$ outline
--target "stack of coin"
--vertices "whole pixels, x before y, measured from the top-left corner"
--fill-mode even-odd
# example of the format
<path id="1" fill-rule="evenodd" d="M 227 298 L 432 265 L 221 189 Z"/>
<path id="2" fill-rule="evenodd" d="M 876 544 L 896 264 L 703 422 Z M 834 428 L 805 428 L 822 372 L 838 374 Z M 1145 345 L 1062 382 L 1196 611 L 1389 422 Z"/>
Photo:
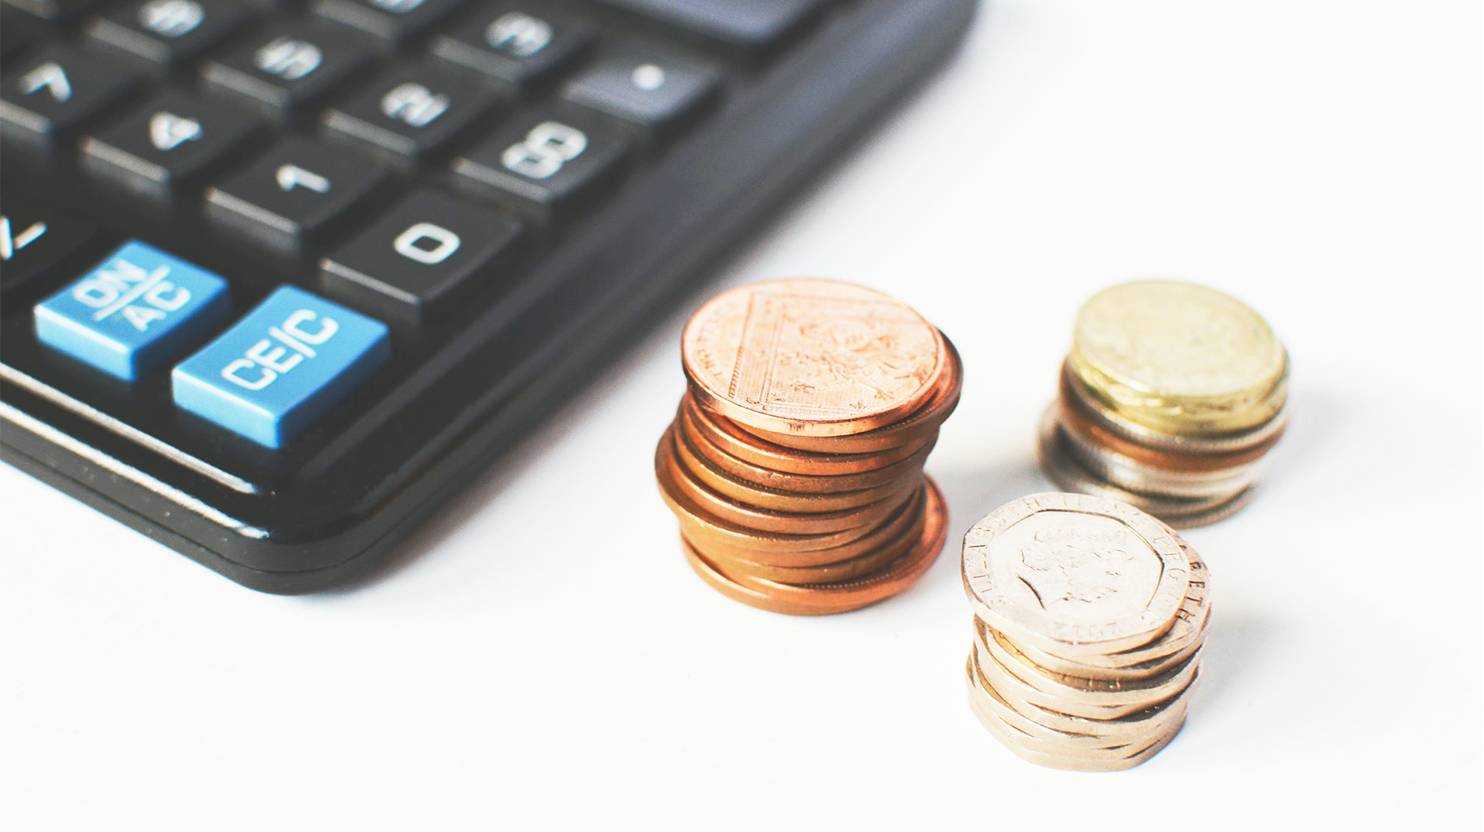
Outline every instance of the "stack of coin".
<path id="1" fill-rule="evenodd" d="M 695 572 L 723 594 L 756 607 L 790 614 L 831 614 L 859 608 L 903 591 L 922 575 L 941 551 L 946 535 L 946 509 L 940 493 L 922 471 L 940 426 L 958 403 L 963 368 L 949 340 L 911 308 L 879 292 L 839 281 L 793 279 L 757 283 L 724 292 L 701 306 L 682 332 L 682 363 L 689 385 L 676 417 L 657 445 L 655 465 L 661 493 L 680 523 L 682 549 Z"/>
<path id="2" fill-rule="evenodd" d="M 1046 492 L 1007 503 L 978 522 L 966 533 L 962 561 L 963 579 L 975 611 L 974 643 L 966 668 L 971 706 L 983 725 L 1016 754 L 1038 764 L 1074 770 L 1118 770 L 1138 765 L 1168 744 L 1184 724 L 1189 698 L 1196 682 L 1210 611 L 1207 570 L 1187 543 L 1164 523 L 1126 504 L 1102 497 Z"/>
<path id="3" fill-rule="evenodd" d="M 1059 396 L 1042 419 L 1039 438 L 1040 458 L 1049 477 L 1064 489 L 1106 496 L 1130 503 L 1181 529 L 1221 520 L 1247 503 L 1266 454 L 1279 441 L 1285 426 L 1289 368 L 1286 351 L 1264 319 L 1240 301 L 1210 288 L 1178 281 L 1137 281 L 1114 286 L 1090 298 L 1076 318 L 1073 346 L 1062 367 Z"/>

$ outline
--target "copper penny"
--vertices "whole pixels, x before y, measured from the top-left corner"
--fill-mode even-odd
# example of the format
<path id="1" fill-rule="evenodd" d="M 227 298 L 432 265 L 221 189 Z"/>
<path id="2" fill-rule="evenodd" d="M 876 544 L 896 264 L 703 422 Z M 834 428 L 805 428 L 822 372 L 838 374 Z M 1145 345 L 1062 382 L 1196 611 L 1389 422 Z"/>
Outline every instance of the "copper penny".
<path id="1" fill-rule="evenodd" d="M 789 491 L 752 483 L 728 474 L 700 455 L 683 431 L 671 430 L 671 437 L 677 457 L 690 473 L 714 491 L 748 505 L 784 512 L 803 513 L 830 512 L 855 508 L 880 501 L 911 487 L 911 481 L 894 481 L 868 488 L 836 493 L 808 493 Z"/>
<path id="2" fill-rule="evenodd" d="M 682 365 L 701 403 L 741 423 L 779 433 L 824 437 L 860 433 L 888 425 L 917 409 L 931 394 L 946 358 L 937 330 L 910 307 L 880 292 L 844 282 L 816 279 L 788 279 L 753 283 L 718 294 L 694 313 L 681 335 Z"/>
<path id="3" fill-rule="evenodd" d="M 784 491 L 821 494 L 846 492 L 873 488 L 909 478 L 915 478 L 932 448 L 933 442 L 926 442 L 912 455 L 891 465 L 864 472 L 825 476 L 775 471 L 734 457 L 711 442 L 706 433 L 687 409 L 682 407 L 676 419 L 688 442 L 688 447 L 703 457 L 717 469 L 741 481 Z"/>
<path id="4" fill-rule="evenodd" d="M 755 547 L 710 534 L 711 530 L 681 521 L 683 536 L 699 545 L 707 555 L 724 556 L 733 560 L 789 567 L 805 567 L 839 563 L 857 558 L 877 549 L 909 525 L 916 522 L 923 506 L 924 488 L 918 487 L 884 520 L 861 535 L 829 548 L 784 550 L 776 548 Z"/>
<path id="5" fill-rule="evenodd" d="M 945 368 L 931 396 L 922 408 L 895 423 L 861 434 L 825 438 L 777 433 L 759 429 L 747 424 L 739 424 L 747 431 L 769 442 L 804 451 L 830 453 L 865 453 L 880 452 L 922 439 L 936 432 L 957 406 L 961 392 L 963 371 L 961 359 L 950 340 L 940 334 L 947 356 Z"/>
<path id="6" fill-rule="evenodd" d="M 758 508 L 738 503 L 708 488 L 692 476 L 675 458 L 672 441 L 661 441 L 656 450 L 656 474 L 663 489 L 682 494 L 705 512 L 725 522 L 744 528 L 795 534 L 820 534 L 873 526 L 900 506 L 901 501 L 890 497 L 863 507 L 839 511 L 809 514 L 781 512 Z"/>
<path id="7" fill-rule="evenodd" d="M 684 533 L 692 539 L 703 540 L 709 545 L 726 545 L 748 552 L 768 552 L 792 554 L 817 550 L 833 553 L 841 546 L 871 533 L 875 529 L 869 526 L 826 533 L 797 534 L 763 531 L 742 526 L 723 520 L 708 512 L 682 491 L 666 487 L 666 477 L 661 474 L 659 493 L 681 525 Z M 660 442 L 670 443 L 670 436 L 668 431 Z M 839 558 L 830 553 L 823 562 Z"/>
<path id="8" fill-rule="evenodd" d="M 882 572 L 850 581 L 797 586 L 755 579 L 752 586 L 745 586 L 721 573 L 688 545 L 683 544 L 687 559 L 696 573 L 719 591 L 737 601 L 766 610 L 790 614 L 819 615 L 846 612 L 882 601 L 907 589 L 929 568 L 941 550 L 946 539 L 947 513 L 941 496 L 930 480 L 926 480 L 925 522 L 916 544 L 907 554 L 891 564 Z"/>
<path id="9" fill-rule="evenodd" d="M 874 453 L 817 453 L 798 450 L 770 442 L 745 430 L 732 421 L 699 406 L 688 391 L 682 403 L 683 408 L 710 442 L 730 455 L 758 466 L 775 471 L 820 476 L 831 476 L 853 474 L 880 469 L 907 458 L 936 440 L 934 433 L 897 447 Z"/>
<path id="10" fill-rule="evenodd" d="M 894 538 L 883 542 L 859 556 L 843 561 L 810 566 L 775 565 L 735 558 L 723 550 L 695 548 L 721 573 L 744 585 L 748 585 L 751 578 L 759 578 L 794 585 L 806 585 L 847 581 L 880 571 L 886 564 L 899 558 L 916 543 L 925 520 L 921 512 L 914 512 L 909 523 L 896 532 Z"/>

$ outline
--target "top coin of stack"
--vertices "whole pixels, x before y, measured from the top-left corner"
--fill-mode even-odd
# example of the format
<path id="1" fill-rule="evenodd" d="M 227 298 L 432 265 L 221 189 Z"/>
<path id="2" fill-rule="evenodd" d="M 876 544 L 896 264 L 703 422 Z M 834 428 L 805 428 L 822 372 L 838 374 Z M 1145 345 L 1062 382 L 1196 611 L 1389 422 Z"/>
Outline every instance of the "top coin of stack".
<path id="1" fill-rule="evenodd" d="M 1042 765 L 1079 770 L 1112 770 L 1132 767 L 1154 755 L 1180 731 L 1200 668 L 1201 654 L 1210 614 L 1209 573 L 1189 545 L 1165 524 L 1126 504 L 1095 496 L 1050 493 L 1032 495 L 1002 506 L 974 525 L 964 537 L 962 576 L 975 612 L 974 646 L 966 666 L 971 707 L 985 727 L 1019 756 Z"/>
<path id="2" fill-rule="evenodd" d="M 958 403 L 962 372 L 957 352 L 940 332 L 907 305 L 865 287 L 829 280 L 793 279 L 757 283 L 724 292 L 700 307 L 682 333 L 682 362 L 689 386 L 676 417 L 659 441 L 655 462 L 661 493 L 680 523 L 684 553 L 699 576 L 731 598 L 766 609 L 795 614 L 828 614 L 859 608 L 902 591 L 920 577 L 941 550 L 946 534 L 946 511 L 941 495 L 921 470 L 942 423 Z"/>
<path id="3" fill-rule="evenodd" d="M 1062 368 L 1059 398 L 1043 418 L 1040 440 L 1041 461 L 1051 479 L 1068 490 L 1104 495 L 1135 505 L 1177 527 L 1190 527 L 1219 520 L 1238 509 L 1248 499 L 1266 453 L 1276 444 L 1285 428 L 1289 370 L 1287 353 L 1264 319 L 1243 303 L 1211 288 L 1178 281 L 1137 281 L 1110 287 L 1088 300 L 1077 317 L 1072 348 Z"/>

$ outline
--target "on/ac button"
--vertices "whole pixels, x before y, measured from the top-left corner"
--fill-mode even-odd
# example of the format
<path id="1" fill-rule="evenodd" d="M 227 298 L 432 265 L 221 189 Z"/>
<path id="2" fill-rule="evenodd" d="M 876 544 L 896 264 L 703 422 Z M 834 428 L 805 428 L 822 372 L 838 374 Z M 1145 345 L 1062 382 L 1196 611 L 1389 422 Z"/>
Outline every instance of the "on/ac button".
<path id="1" fill-rule="evenodd" d="M 176 367 L 172 375 L 173 399 L 179 407 L 267 447 L 279 449 L 370 376 L 390 355 L 388 329 L 384 324 L 298 288 L 286 286 L 279 289 L 212 343 Z"/>
<path id="2" fill-rule="evenodd" d="M 227 283 L 221 277 L 138 241 L 130 241 L 110 254 L 96 267 L 34 308 L 34 322 L 38 340 L 55 350 L 130 383 L 154 367 L 163 366 L 190 346 L 228 313 Z"/>

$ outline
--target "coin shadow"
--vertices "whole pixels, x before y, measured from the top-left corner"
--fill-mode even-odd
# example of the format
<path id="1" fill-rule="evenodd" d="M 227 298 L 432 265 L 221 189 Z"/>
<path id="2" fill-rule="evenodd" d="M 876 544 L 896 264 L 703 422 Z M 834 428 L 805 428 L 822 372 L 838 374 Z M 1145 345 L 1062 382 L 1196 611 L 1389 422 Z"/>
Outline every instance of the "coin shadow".
<path id="1" fill-rule="evenodd" d="M 989 466 L 941 469 L 933 465 L 929 473 L 942 491 L 949 508 L 951 527 L 959 537 L 967 527 L 998 506 L 1024 495 L 1056 489 L 1041 471 L 1034 457 L 1027 457 Z"/>
<path id="2" fill-rule="evenodd" d="M 1211 625 L 1202 653 L 1199 687 L 1194 694 L 1193 710 L 1214 711 L 1222 700 L 1234 697 L 1243 699 L 1239 691 L 1243 681 L 1257 679 L 1261 676 L 1256 664 L 1274 655 L 1276 629 L 1269 620 L 1241 612 L 1229 615 L 1218 605 L 1213 607 Z"/>
<path id="3" fill-rule="evenodd" d="M 1291 391 L 1288 406 L 1290 421 L 1282 438 L 1265 460 L 1264 480 L 1274 480 L 1287 477 L 1290 470 L 1308 468 L 1315 459 L 1322 459 L 1333 451 L 1332 447 L 1344 433 L 1340 428 L 1341 423 L 1352 414 L 1356 402 L 1340 400 L 1322 389 L 1305 388 Z"/>

